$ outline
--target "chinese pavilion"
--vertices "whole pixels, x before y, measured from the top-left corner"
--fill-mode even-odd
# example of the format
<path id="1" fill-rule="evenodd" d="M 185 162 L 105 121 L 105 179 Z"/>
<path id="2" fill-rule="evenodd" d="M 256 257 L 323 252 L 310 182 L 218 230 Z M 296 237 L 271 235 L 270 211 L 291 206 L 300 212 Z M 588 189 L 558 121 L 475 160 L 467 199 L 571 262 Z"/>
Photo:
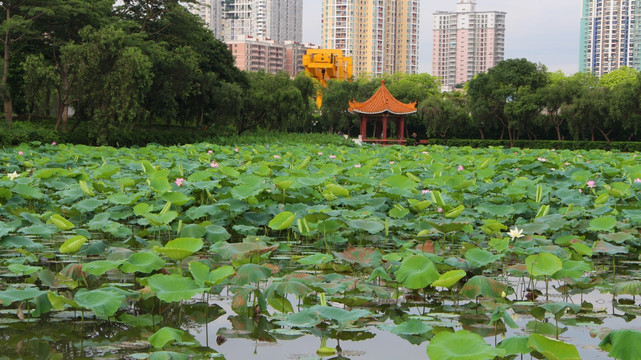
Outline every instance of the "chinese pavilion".
<path id="1" fill-rule="evenodd" d="M 416 101 L 407 104 L 401 102 L 394 98 L 385 86 L 384 80 L 382 80 L 381 86 L 376 93 L 365 102 L 350 101 L 348 112 L 359 114 L 361 118 L 360 133 L 362 141 L 386 144 L 389 143 L 396 143 L 401 144 L 405 143 L 404 137 L 405 127 L 405 116 L 417 112 Z M 396 121 L 396 139 L 387 139 L 388 126 L 388 120 Z M 368 121 L 372 121 L 374 126 L 374 138 L 367 139 L 367 125 Z"/>

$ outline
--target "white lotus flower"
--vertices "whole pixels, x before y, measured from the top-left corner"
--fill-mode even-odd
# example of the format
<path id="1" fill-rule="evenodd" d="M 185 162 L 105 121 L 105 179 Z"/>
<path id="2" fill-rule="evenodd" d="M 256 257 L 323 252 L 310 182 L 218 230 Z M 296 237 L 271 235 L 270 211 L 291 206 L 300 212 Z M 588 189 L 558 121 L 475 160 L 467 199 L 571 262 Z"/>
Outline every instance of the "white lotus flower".
<path id="1" fill-rule="evenodd" d="M 523 229 L 519 229 L 516 227 L 512 228 L 508 233 L 508 234 L 511 238 L 511 240 L 514 240 L 516 238 L 520 238 L 524 236 L 523 233 Z"/>
<path id="2" fill-rule="evenodd" d="M 12 182 L 15 178 L 16 178 L 20 176 L 20 174 L 19 174 L 15 171 L 12 173 L 8 173 L 7 175 Z"/>

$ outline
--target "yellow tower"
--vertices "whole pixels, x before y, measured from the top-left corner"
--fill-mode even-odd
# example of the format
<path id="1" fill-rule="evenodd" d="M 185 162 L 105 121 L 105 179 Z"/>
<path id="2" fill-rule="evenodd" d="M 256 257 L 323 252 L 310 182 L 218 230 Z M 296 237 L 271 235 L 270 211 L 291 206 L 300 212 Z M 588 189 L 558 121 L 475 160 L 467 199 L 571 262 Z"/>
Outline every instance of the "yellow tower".
<path id="1" fill-rule="evenodd" d="M 306 55 L 303 55 L 303 65 L 306 71 L 307 76 L 317 79 L 321 85 L 321 89 L 318 91 L 316 100 L 319 110 L 322 104 L 322 88 L 327 87 L 327 80 L 337 79 L 338 80 L 351 80 L 352 76 L 352 57 L 343 57 L 343 51 L 335 49 L 308 49 Z"/>

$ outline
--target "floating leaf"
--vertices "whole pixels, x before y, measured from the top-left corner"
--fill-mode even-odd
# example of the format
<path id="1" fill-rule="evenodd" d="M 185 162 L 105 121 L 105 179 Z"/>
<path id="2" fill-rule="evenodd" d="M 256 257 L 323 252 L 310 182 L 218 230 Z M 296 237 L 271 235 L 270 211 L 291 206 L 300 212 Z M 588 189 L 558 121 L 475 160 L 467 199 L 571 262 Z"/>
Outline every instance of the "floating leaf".
<path id="1" fill-rule="evenodd" d="M 375 267 L 381 264 L 382 258 L 379 250 L 374 248 L 355 247 L 351 247 L 340 253 L 334 252 L 336 259 L 345 261 L 351 264 L 355 264 L 359 265 L 363 267 Z"/>
<path id="2" fill-rule="evenodd" d="M 461 330 L 454 333 L 445 332 L 440 332 L 435 335 L 427 346 L 427 353 L 430 359 L 449 360 L 486 360 L 495 358 L 497 356 L 505 356 L 506 351 L 503 349 L 494 348 L 486 343 L 480 335 L 472 333 L 466 330 Z"/>
<path id="3" fill-rule="evenodd" d="M 441 287 L 450 288 L 455 284 L 461 279 L 466 276 L 466 272 L 463 270 L 450 270 L 445 273 L 441 274 L 438 279 L 434 281 L 431 285 L 433 287 Z"/>
<path id="4" fill-rule="evenodd" d="M 100 289 L 88 291 L 85 289 L 81 289 L 75 294 L 74 301 L 81 307 L 92 310 L 98 318 L 106 319 L 113 316 L 122 304 L 126 296 L 122 293 L 117 291 L 105 289 Z"/>
<path id="5" fill-rule="evenodd" d="M 481 296 L 487 298 L 499 299 L 508 294 L 508 286 L 500 282 L 482 275 L 475 276 L 465 283 L 461 290 L 460 294 L 465 297 L 473 299 Z"/>
<path id="6" fill-rule="evenodd" d="M 616 226 L 617 222 L 616 218 L 611 216 L 606 216 L 602 217 L 596 218 L 590 221 L 590 226 L 587 230 L 594 231 L 608 231 L 612 229 Z"/>
<path id="7" fill-rule="evenodd" d="M 162 348 L 166 345 L 175 342 L 181 342 L 183 337 L 184 331 L 167 327 L 163 327 L 151 336 L 150 336 L 148 340 L 151 345 L 156 348 Z"/>
<path id="8" fill-rule="evenodd" d="M 548 360 L 580 360 L 581 358 L 575 346 L 561 341 L 554 340 L 538 334 L 531 334 L 528 341 L 528 347 L 529 347 L 544 355 Z"/>

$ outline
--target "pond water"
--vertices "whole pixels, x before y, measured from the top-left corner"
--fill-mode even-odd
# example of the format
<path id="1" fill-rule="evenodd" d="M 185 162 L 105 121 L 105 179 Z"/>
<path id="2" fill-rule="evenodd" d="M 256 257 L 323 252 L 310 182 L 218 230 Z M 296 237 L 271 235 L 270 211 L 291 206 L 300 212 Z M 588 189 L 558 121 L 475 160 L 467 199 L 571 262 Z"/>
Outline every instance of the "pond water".
<path id="1" fill-rule="evenodd" d="M 536 321 L 528 312 L 535 304 L 562 302 L 580 304 L 583 300 L 584 307 L 579 314 L 566 313 L 559 321 L 559 340 L 575 345 L 582 359 L 608 359 L 607 353 L 599 349 L 600 335 L 611 329 L 641 329 L 641 322 L 635 314 L 641 314 L 641 310 L 633 296 L 621 296 L 614 302 L 612 294 L 598 289 L 592 289 L 583 294 L 560 294 L 562 282 L 550 281 L 547 301 L 545 294 L 545 282 L 540 280 L 533 283 L 540 294 L 534 303 L 528 301 L 532 293 L 528 279 L 509 276 L 501 278 L 516 290 L 506 297 L 514 302 L 510 313 L 518 327 L 489 326 L 489 313 L 473 300 L 460 299 L 455 304 L 447 291 L 433 292 L 423 295 L 405 292 L 399 299 L 380 301 L 378 306 L 366 304 L 373 316 L 359 326 L 338 332 L 336 326 L 319 326 L 297 330 L 289 326 L 280 326 L 278 321 L 287 318 L 270 307 L 271 316 L 259 316 L 237 315 L 232 308 L 233 287 L 220 288 L 220 293 L 209 296 L 209 308 L 201 295 L 183 304 L 182 313 L 177 322 L 175 314 L 180 309 L 170 306 L 164 308 L 158 323 L 148 327 L 136 327 L 117 322 L 94 319 L 90 312 L 71 311 L 56 312 L 40 320 L 29 317 L 28 309 L 5 309 L 0 311 L 0 359 L 20 357 L 38 359 L 100 359 L 141 358 L 153 350 L 144 339 L 163 326 L 170 326 L 188 331 L 201 346 L 189 348 L 189 354 L 207 358 L 276 360 L 281 359 L 309 360 L 314 359 L 389 359 L 397 357 L 412 359 L 427 358 L 426 349 L 429 336 L 396 335 L 388 330 L 401 317 L 416 317 L 438 329 L 468 330 L 482 335 L 487 343 L 494 346 L 505 338 L 532 333 L 531 325 Z M 628 280 L 637 276 L 638 263 L 634 260 L 619 264 L 616 281 Z M 340 349 L 336 354 L 321 356 L 316 351 L 322 346 Z M 109 280 L 132 281 L 131 277 L 108 277 Z M 341 308 L 350 308 L 330 299 L 329 304 Z M 298 312 L 296 296 L 287 296 Z M 180 352 L 185 350 L 180 346 L 173 346 L 165 349 Z M 554 325 L 554 318 L 548 315 L 543 322 Z M 21 311 L 27 317 L 22 321 L 17 313 Z M 272 280 L 259 285 L 266 289 Z M 142 310 L 131 308 L 130 313 Z"/>

